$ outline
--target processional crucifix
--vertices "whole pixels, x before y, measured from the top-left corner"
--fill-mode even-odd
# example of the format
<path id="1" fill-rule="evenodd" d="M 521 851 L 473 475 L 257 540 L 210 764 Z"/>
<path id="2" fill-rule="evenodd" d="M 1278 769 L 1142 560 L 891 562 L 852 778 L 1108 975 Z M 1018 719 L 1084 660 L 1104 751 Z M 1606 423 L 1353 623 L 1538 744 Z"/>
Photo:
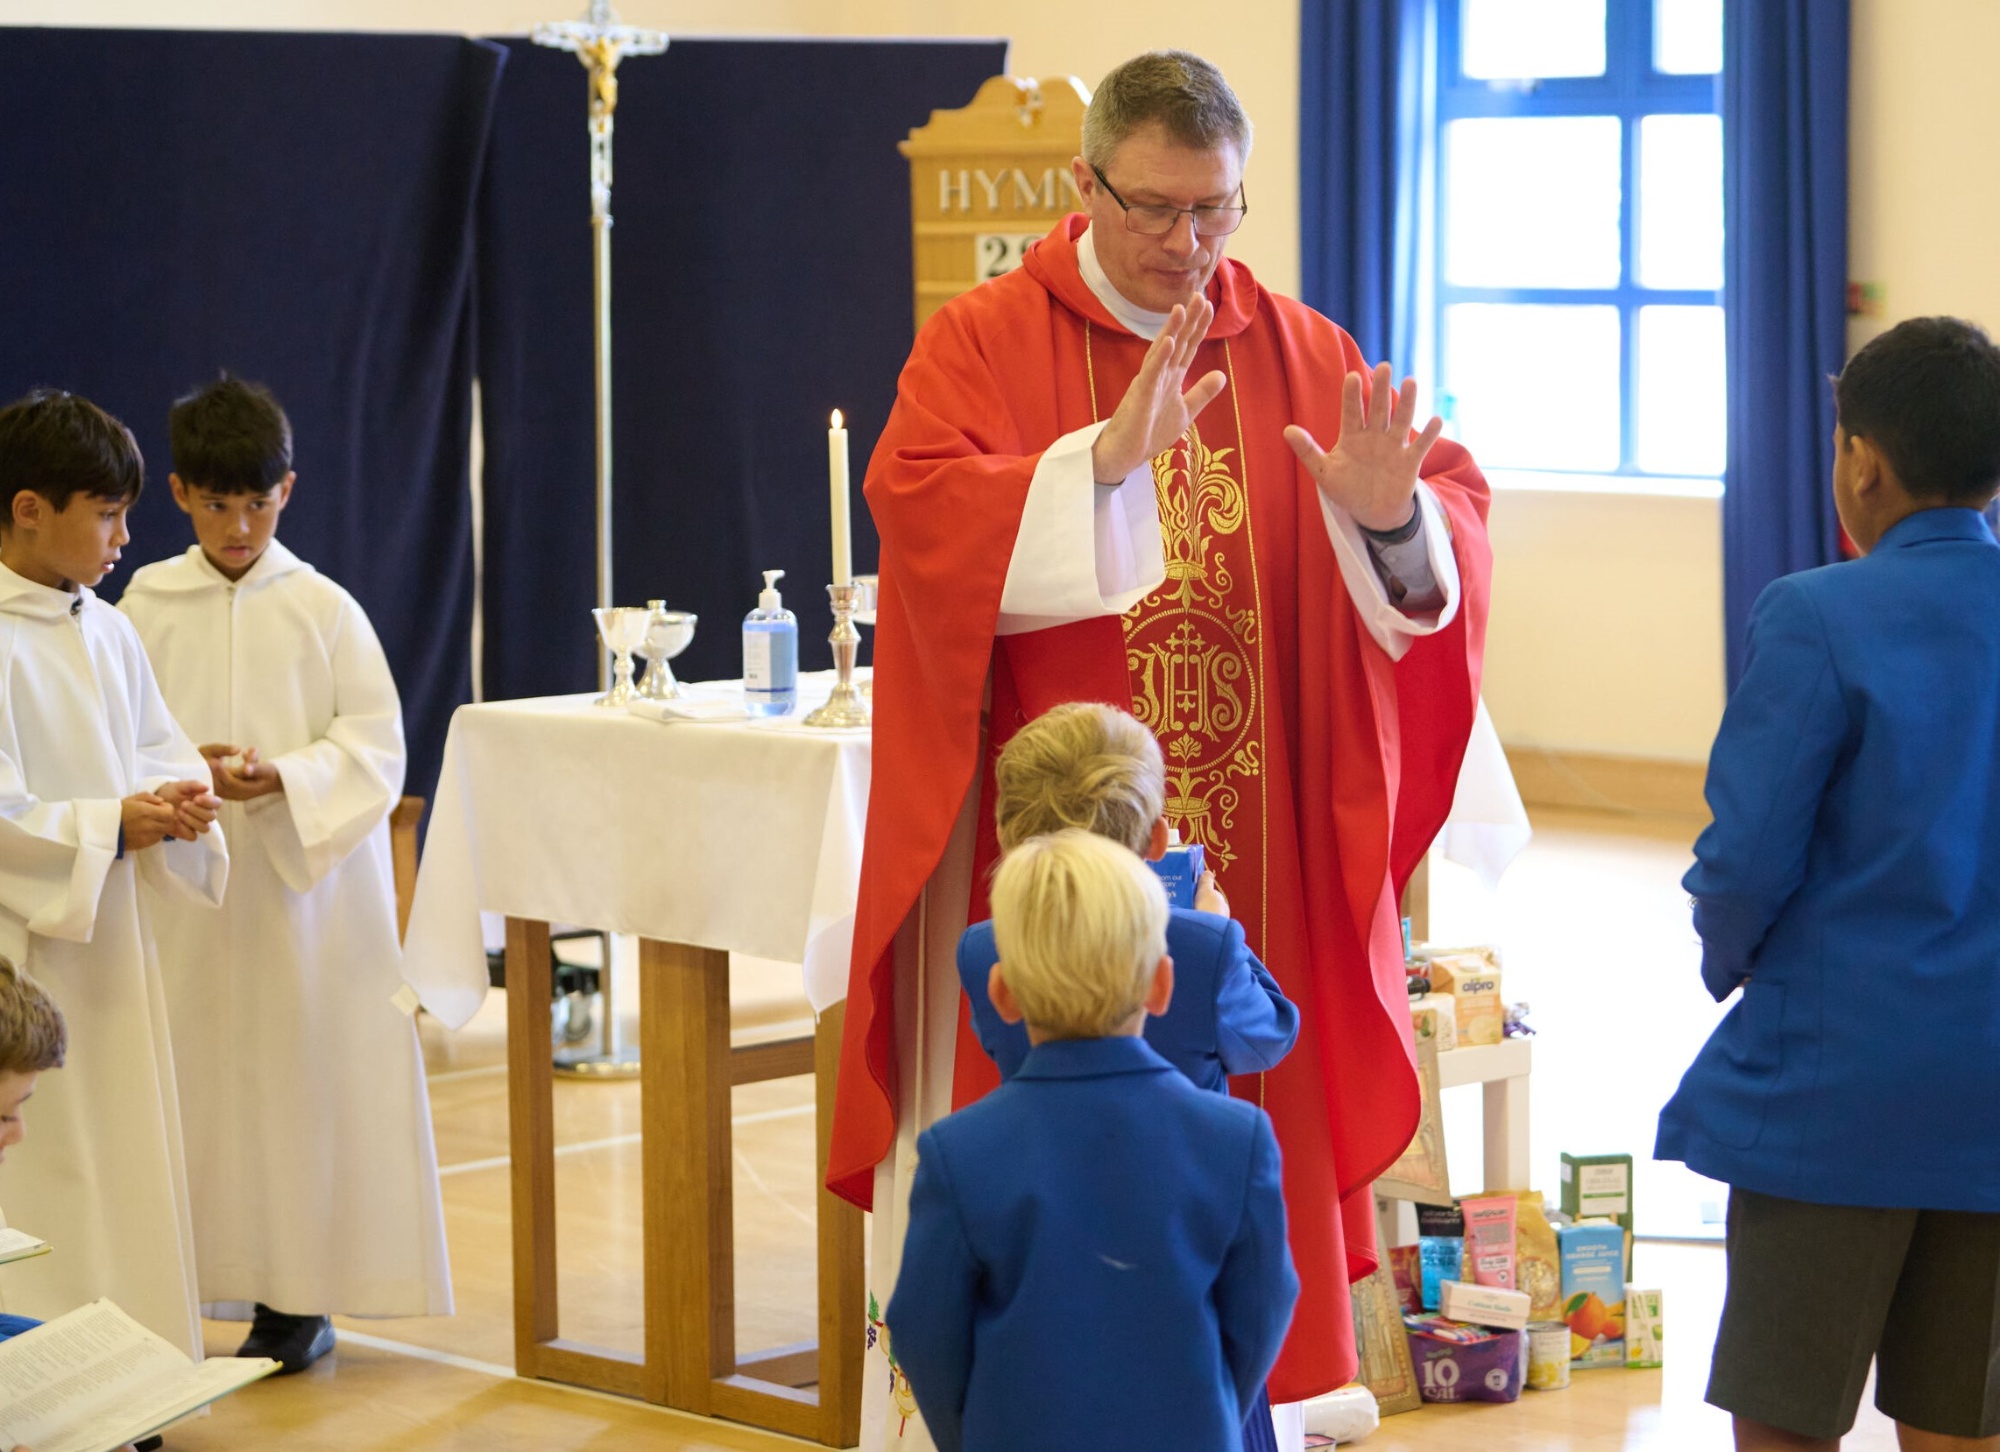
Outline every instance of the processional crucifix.
<path id="1" fill-rule="evenodd" d="M 617 68 L 624 56 L 662 54 L 669 44 L 665 33 L 620 25 L 608 0 L 592 0 L 584 20 L 542 24 L 531 33 L 534 43 L 575 53 L 588 72 L 591 204 L 593 266 L 597 551 L 597 604 L 601 609 L 614 607 L 613 553 L 611 285 L 611 213 L 613 125 L 618 96 Z M 636 1053 L 621 1046 L 611 986 L 612 949 L 607 938 L 600 976 L 601 1053 L 564 1056 L 560 1066 L 568 1073 L 622 1078 L 639 1072 Z M 610 686 L 612 669 L 609 653 L 600 649 L 600 689 Z"/>
<path id="2" fill-rule="evenodd" d="M 613 125 L 618 96 L 617 68 L 624 56 L 662 54 L 669 44 L 666 33 L 620 25 L 608 0 L 592 0 L 584 20 L 541 24 L 531 33 L 535 44 L 568 51 L 577 56 L 589 73 L 589 114 L 596 421 L 597 605 L 602 608 L 614 607 L 613 565 L 611 281 L 611 213 Z M 600 651 L 600 688 L 610 685 L 608 654 Z"/>

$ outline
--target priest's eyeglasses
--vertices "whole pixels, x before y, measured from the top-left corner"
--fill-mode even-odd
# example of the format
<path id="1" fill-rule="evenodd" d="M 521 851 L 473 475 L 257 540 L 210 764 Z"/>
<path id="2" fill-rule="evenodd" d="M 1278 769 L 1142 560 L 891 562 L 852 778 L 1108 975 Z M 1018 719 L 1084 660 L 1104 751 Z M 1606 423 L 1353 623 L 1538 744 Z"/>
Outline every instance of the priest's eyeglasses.
<path id="1" fill-rule="evenodd" d="M 1228 235 L 1239 228 L 1247 211 L 1247 193 L 1239 182 L 1239 203 L 1234 206 L 1204 206 L 1189 208 L 1177 208 L 1161 204 L 1128 204 L 1110 184 L 1100 168 L 1092 165 L 1093 173 L 1106 192 L 1123 210 L 1127 230 L 1142 235 L 1155 236 L 1168 234 L 1176 227 L 1180 216 L 1185 214 L 1190 217 L 1195 234 L 1204 237 Z"/>

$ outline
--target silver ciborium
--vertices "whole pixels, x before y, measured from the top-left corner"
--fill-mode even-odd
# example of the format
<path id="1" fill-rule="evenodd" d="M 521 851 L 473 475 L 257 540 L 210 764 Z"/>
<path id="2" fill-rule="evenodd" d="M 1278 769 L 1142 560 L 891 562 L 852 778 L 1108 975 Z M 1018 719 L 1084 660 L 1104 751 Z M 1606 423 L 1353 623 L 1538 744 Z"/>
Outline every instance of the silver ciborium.
<path id="1" fill-rule="evenodd" d="M 648 601 L 648 629 L 636 653 L 649 662 L 637 690 L 638 698 L 654 701 L 676 699 L 685 693 L 674 675 L 669 663 L 691 643 L 698 617 L 692 613 L 666 610 L 664 600 Z"/>
<path id="2" fill-rule="evenodd" d="M 592 610 L 603 644 L 614 655 L 614 677 L 612 687 L 595 703 L 600 706 L 623 708 L 635 697 L 632 654 L 646 639 L 650 623 L 650 610 L 638 607 L 602 607 Z"/>

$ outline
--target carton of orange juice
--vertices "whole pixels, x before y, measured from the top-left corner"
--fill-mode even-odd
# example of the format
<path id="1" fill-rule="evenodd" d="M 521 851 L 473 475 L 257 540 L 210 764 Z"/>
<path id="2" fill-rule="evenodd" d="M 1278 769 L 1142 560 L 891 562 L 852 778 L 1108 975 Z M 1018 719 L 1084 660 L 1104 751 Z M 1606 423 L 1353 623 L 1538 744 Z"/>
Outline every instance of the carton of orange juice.
<path id="1" fill-rule="evenodd" d="M 1607 1220 L 1559 1226 L 1562 1286 L 1562 1318 L 1570 1328 L 1572 1359 L 1577 1368 L 1625 1365 L 1625 1243 L 1623 1227 Z"/>

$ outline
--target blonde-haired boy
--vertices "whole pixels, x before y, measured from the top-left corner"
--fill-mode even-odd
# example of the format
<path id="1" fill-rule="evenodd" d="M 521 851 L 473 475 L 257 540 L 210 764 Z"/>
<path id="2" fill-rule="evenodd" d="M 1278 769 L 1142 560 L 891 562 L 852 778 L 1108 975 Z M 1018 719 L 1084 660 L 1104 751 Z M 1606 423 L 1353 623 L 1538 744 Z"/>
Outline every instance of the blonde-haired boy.
<path id="1" fill-rule="evenodd" d="M 1095 702 L 1056 706 L 1021 729 L 1004 748 L 994 768 L 996 833 L 1003 853 L 1038 835 L 1079 828 L 1155 860 L 1167 850 L 1166 778 L 1160 749 L 1149 730 L 1129 714 Z M 1298 1038 L 1299 1012 L 1253 952 L 1210 873 L 1205 875 L 1193 909 L 1170 909 L 1166 932 L 1178 986 L 1170 1010 L 1145 1022 L 1147 1043 L 1200 1087 L 1227 1093 L 1229 1076 L 1259 1073 L 1275 1067 Z M 958 947 L 958 969 L 980 1043 L 1005 1079 L 1017 1072 L 1029 1051 L 1028 1035 L 989 997 L 988 976 L 1001 955 L 991 922 L 968 926 Z"/>
<path id="2" fill-rule="evenodd" d="M 999 864 L 992 895 L 1002 957 L 988 976 L 1000 1012 L 1023 1020 L 1032 1047 L 1018 1071 L 991 1095 L 940 1121 L 920 1137 L 904 1253 L 886 1323 L 929 1430 L 941 1452 L 1061 1452 L 1117 1446 L 1242 1448 L 1245 1421 L 1287 1331 L 1298 1286 L 1287 1247 L 1278 1150 L 1268 1119 L 1253 1104 L 1198 1090 L 1140 1036 L 1149 1014 L 1166 1011 L 1175 996 L 1175 963 L 1166 951 L 1169 914 L 1162 884 L 1129 849 L 1075 828 L 1017 844 Z"/>
<path id="3" fill-rule="evenodd" d="M 24 1104 L 33 1095 L 40 1073 L 63 1065 L 68 1037 L 62 1013 L 43 988 L 7 958 L 0 955 L 0 1161 L 4 1161 L 6 1151 L 25 1137 Z M 39 1324 L 30 1318 L 0 1314 L 0 1342 Z"/>

